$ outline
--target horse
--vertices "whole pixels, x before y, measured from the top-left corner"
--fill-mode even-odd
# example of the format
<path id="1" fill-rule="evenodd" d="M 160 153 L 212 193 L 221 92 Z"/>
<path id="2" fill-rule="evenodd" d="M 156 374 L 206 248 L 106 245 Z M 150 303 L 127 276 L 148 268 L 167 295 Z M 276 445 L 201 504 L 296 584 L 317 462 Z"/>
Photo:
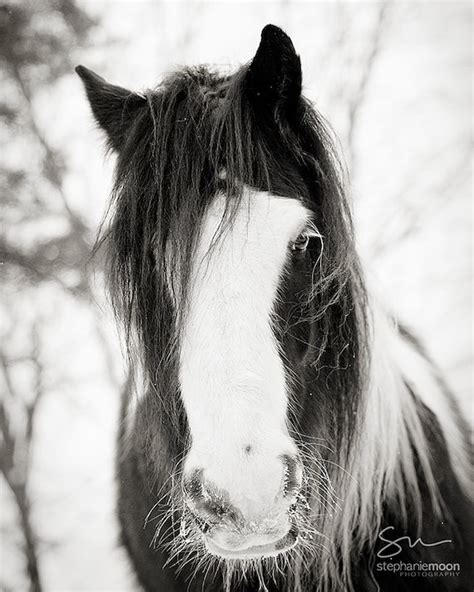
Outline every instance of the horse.
<path id="1" fill-rule="evenodd" d="M 355 246 L 352 209 L 343 162 L 328 124 L 302 92 L 302 65 L 290 38 L 277 26 L 266 25 L 254 58 L 231 74 L 221 74 L 206 66 L 183 68 L 167 76 L 157 87 L 140 94 L 111 84 L 83 66 L 78 67 L 93 114 L 117 160 L 111 200 L 97 242 L 105 249 L 109 297 L 124 336 L 130 373 L 123 393 L 117 456 L 118 512 L 122 541 L 140 585 L 149 592 L 260 592 L 397 591 L 468 590 L 472 581 L 469 477 L 468 428 L 445 382 L 419 341 L 386 310 L 368 287 Z"/>

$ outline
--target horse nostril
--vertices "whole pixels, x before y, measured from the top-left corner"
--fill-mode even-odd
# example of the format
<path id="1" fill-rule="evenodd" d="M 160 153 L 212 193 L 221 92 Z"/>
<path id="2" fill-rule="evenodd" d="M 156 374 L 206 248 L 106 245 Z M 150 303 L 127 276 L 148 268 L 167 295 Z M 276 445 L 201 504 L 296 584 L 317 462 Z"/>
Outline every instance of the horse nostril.
<path id="1" fill-rule="evenodd" d="M 284 467 L 283 486 L 283 497 L 290 497 L 295 495 L 300 491 L 302 483 L 302 469 L 301 464 L 298 458 L 287 454 L 281 456 Z"/>
<path id="2" fill-rule="evenodd" d="M 227 493 L 208 482 L 203 482 L 203 469 L 198 469 L 188 478 L 184 482 L 185 501 L 190 510 L 197 522 L 198 526 L 205 525 L 207 529 L 214 525 L 224 522 L 228 522 L 234 524 L 238 524 L 240 520 L 240 514 L 231 504 Z"/>
<path id="3" fill-rule="evenodd" d="M 191 514 L 195 524 L 203 534 L 207 534 L 210 530 L 212 526 L 210 523 L 202 519 L 192 511 L 191 510 Z"/>

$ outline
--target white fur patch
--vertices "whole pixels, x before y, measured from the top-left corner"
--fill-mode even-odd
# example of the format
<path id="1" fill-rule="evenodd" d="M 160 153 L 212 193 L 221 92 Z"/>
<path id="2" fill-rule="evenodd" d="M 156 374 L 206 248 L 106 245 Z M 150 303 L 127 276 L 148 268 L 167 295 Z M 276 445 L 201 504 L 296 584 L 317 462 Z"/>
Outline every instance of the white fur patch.
<path id="1" fill-rule="evenodd" d="M 281 487 L 283 475 L 281 455 L 296 453 L 295 446 L 288 434 L 286 423 L 287 401 L 285 372 L 273 331 L 271 317 L 278 288 L 289 252 L 289 245 L 309 223 L 309 212 L 296 200 L 279 197 L 246 188 L 242 201 L 233 221 L 214 246 L 214 240 L 222 222 L 226 201 L 224 195 L 218 194 L 207 212 L 195 254 L 187 315 L 181 341 L 180 380 L 182 395 L 191 433 L 192 443 L 186 462 L 186 469 L 203 468 L 206 478 L 229 493 L 233 502 L 247 515 L 256 515 L 270 508 Z"/>

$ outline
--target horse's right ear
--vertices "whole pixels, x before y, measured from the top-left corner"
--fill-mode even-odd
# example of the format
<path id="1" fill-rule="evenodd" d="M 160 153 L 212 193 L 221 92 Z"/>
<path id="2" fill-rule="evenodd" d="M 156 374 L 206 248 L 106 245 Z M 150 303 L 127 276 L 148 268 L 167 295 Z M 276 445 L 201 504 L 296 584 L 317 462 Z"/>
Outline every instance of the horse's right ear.
<path id="1" fill-rule="evenodd" d="M 75 70 L 83 82 L 93 114 L 98 124 L 106 133 L 110 146 L 118 152 L 121 148 L 134 121 L 140 110 L 146 106 L 146 99 L 138 94 L 121 87 L 110 84 L 103 78 L 83 66 L 77 66 Z"/>
<path id="2" fill-rule="evenodd" d="M 279 118 L 283 115 L 290 115 L 296 107 L 301 95 L 302 80 L 301 63 L 291 40 L 285 32 L 275 25 L 267 25 L 262 30 L 260 43 L 256 53 L 249 66 L 246 76 L 246 84 L 248 92 L 252 99 L 253 104 Z"/>

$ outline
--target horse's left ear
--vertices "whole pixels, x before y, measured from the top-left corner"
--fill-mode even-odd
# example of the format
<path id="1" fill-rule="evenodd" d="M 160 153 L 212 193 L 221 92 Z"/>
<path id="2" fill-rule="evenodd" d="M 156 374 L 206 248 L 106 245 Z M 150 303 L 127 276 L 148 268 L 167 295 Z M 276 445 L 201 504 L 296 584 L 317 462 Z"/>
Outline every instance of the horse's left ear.
<path id="1" fill-rule="evenodd" d="M 110 84 L 103 78 L 83 66 L 77 66 L 76 71 L 84 85 L 93 114 L 98 124 L 106 133 L 110 146 L 118 152 L 121 148 L 139 111 L 147 105 L 146 99 L 140 95 L 122 87 Z"/>
<path id="2" fill-rule="evenodd" d="M 279 28 L 273 25 L 266 25 L 262 31 L 260 44 L 256 53 L 250 64 L 246 77 L 246 87 L 253 103 L 266 109 L 270 109 L 277 118 L 282 114 L 289 115 L 296 106 L 301 94 L 302 78 L 301 63 L 290 38 Z"/>

